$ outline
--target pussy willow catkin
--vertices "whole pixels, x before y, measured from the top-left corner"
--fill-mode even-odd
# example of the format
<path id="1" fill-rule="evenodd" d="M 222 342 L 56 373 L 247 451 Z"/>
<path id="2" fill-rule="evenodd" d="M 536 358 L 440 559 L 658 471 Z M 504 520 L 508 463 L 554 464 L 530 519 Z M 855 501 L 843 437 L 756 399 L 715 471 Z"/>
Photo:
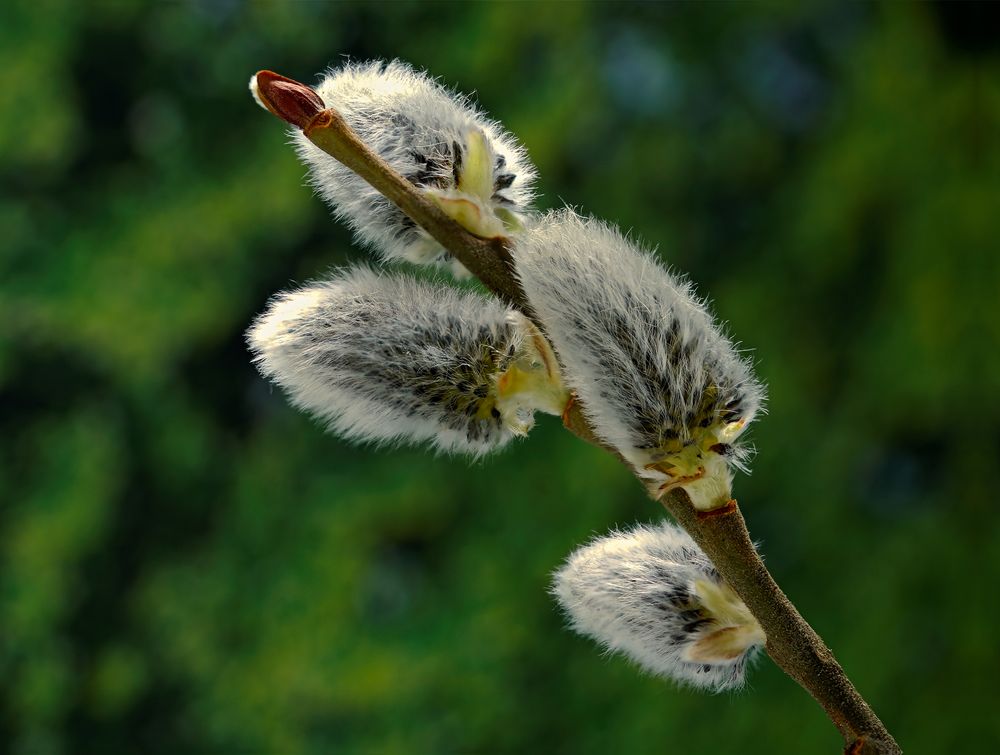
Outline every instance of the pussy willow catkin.
<path id="1" fill-rule="evenodd" d="M 521 224 L 521 215 L 531 203 L 535 171 L 522 147 L 499 124 L 487 118 L 465 97 L 454 93 L 401 61 L 351 64 L 330 71 L 315 89 L 327 107 L 337 110 L 359 137 L 394 169 L 417 186 L 470 231 L 484 237 L 501 235 Z M 465 269 L 429 235 L 355 173 L 319 149 L 297 129 L 292 133 L 299 155 L 309 168 L 311 183 L 336 214 L 353 229 L 359 239 L 387 260 L 448 264 L 461 275 Z"/>
<path id="2" fill-rule="evenodd" d="M 518 277 L 562 364 L 567 385 L 577 393 L 598 435 L 627 459 L 640 475 L 665 487 L 683 483 L 698 508 L 714 508 L 729 501 L 730 463 L 740 464 L 746 452 L 735 442 L 760 408 L 764 392 L 747 359 L 741 356 L 687 284 L 664 269 L 657 260 L 607 224 L 565 210 L 538 217 L 517 238 L 513 253 Z"/>
<path id="3" fill-rule="evenodd" d="M 717 691 L 741 686 L 748 661 L 766 640 L 762 630 L 745 605 L 721 579 L 708 558 L 681 528 L 665 523 L 657 527 L 641 526 L 599 538 L 575 551 L 555 575 L 553 591 L 575 630 L 596 640 L 610 651 L 621 652 L 648 671 L 684 683 Z"/>
<path id="4" fill-rule="evenodd" d="M 247 333 L 259 370 L 288 392 L 293 403 L 327 422 L 332 431 L 351 440 L 390 443 L 401 441 L 428 442 L 440 451 L 483 454 L 530 430 L 535 409 L 559 414 L 566 399 L 553 360 L 539 334 L 523 315 L 490 298 L 402 276 L 383 275 L 363 266 L 341 271 L 336 278 L 277 295 Z"/>

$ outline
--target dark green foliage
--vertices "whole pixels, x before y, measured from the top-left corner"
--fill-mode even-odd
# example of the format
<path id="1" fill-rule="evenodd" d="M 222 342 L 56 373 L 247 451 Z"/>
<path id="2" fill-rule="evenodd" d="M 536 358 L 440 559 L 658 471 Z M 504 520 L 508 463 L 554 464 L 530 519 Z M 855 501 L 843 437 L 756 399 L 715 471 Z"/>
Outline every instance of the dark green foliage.
<path id="1" fill-rule="evenodd" d="M 998 703 L 1000 535 L 995 507 L 1000 418 L 1000 211 L 1000 72 L 996 44 L 954 10 L 919 4 L 539 4 L 137 3 L 22 0 L 0 9 L 0 174 L 0 738 L 13 752 L 508 753 L 837 752 L 840 738 L 810 698 L 766 660 L 737 697 L 710 697 L 652 680 L 565 630 L 546 589 L 551 569 L 591 533 L 662 516 L 623 467 L 543 419 L 529 440 L 484 463 L 347 447 L 291 408 L 253 370 L 241 334 L 271 293 L 360 254 L 307 189 L 280 123 L 253 105 L 245 85 L 264 66 L 306 81 L 342 56 L 404 58 L 478 98 L 530 148 L 546 207 L 566 201 L 632 229 L 694 280 L 754 356 L 770 389 L 770 414 L 756 423 L 754 475 L 736 478 L 736 494 L 778 580 L 837 653 L 845 668 L 908 752 L 989 752 L 1000 746 Z"/>

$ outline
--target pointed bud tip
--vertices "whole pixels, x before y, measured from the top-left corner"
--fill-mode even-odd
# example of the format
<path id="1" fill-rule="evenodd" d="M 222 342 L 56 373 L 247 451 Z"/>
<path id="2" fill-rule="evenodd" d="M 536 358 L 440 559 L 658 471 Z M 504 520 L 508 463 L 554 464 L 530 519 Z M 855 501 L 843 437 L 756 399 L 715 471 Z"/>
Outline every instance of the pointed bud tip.
<path id="1" fill-rule="evenodd" d="M 326 106 L 316 92 L 306 85 L 268 70 L 263 70 L 258 72 L 251 78 L 249 88 L 257 103 L 281 119 L 301 129 L 305 129 Z"/>

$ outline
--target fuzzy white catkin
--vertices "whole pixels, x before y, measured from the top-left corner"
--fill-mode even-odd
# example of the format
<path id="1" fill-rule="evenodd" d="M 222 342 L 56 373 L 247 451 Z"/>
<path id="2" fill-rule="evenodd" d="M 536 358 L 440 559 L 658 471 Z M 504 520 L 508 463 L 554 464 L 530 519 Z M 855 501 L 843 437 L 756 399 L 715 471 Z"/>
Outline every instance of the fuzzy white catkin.
<path id="1" fill-rule="evenodd" d="M 440 451 L 478 455 L 497 449 L 531 426 L 533 406 L 496 406 L 496 379 L 518 356 L 530 327 L 524 316 L 492 299 L 437 284 L 381 274 L 362 266 L 341 272 L 336 278 L 275 296 L 246 334 L 260 371 L 287 391 L 293 404 L 326 421 L 334 432 L 351 440 L 383 443 L 428 441 Z"/>
<path id="2" fill-rule="evenodd" d="M 667 449 L 688 443 L 704 428 L 726 427 L 730 444 L 761 407 L 764 389 L 753 375 L 749 361 L 742 357 L 695 296 L 690 285 L 668 272 L 651 254 L 635 246 L 616 229 L 598 220 L 582 218 L 568 209 L 538 217 L 519 238 L 513 252 L 518 277 L 559 358 L 567 386 L 576 391 L 599 437 L 619 451 L 641 474 L 650 476 L 646 466 L 661 461 Z M 725 446 L 730 461 L 739 461 L 739 448 Z"/>
<path id="3" fill-rule="evenodd" d="M 531 202 L 535 171 L 522 147 L 499 124 L 485 117 L 468 100 L 400 61 L 347 64 L 329 72 L 315 89 L 326 105 L 338 111 L 359 137 L 401 175 L 437 197 L 481 208 L 486 219 L 502 228 L 498 216 L 518 220 Z M 448 252 L 363 179 L 312 143 L 297 129 L 292 133 L 300 158 L 309 166 L 311 184 L 339 217 L 354 230 L 358 238 L 387 260 L 405 260 L 416 263 L 448 264 L 460 275 L 465 270 Z M 471 153 L 489 162 L 478 194 L 459 191 L 457 184 Z"/>
<path id="4" fill-rule="evenodd" d="M 741 686 L 748 663 L 766 638 L 747 608 L 720 577 L 707 557 L 682 529 L 665 522 L 660 527 L 643 526 L 599 538 L 575 551 L 555 575 L 553 593 L 570 618 L 573 629 L 600 642 L 610 652 L 621 652 L 649 672 L 699 687 L 719 691 Z"/>

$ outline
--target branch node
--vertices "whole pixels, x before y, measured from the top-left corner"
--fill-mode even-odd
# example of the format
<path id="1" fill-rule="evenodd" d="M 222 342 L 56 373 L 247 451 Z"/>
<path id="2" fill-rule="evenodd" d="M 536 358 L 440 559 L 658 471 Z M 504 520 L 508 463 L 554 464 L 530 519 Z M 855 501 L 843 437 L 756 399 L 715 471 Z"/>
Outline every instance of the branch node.
<path id="1" fill-rule="evenodd" d="M 704 511 L 700 510 L 696 512 L 696 516 L 699 521 L 702 521 L 719 517 L 727 516 L 738 512 L 738 507 L 736 499 L 730 499 L 726 504 L 720 507 Z"/>

